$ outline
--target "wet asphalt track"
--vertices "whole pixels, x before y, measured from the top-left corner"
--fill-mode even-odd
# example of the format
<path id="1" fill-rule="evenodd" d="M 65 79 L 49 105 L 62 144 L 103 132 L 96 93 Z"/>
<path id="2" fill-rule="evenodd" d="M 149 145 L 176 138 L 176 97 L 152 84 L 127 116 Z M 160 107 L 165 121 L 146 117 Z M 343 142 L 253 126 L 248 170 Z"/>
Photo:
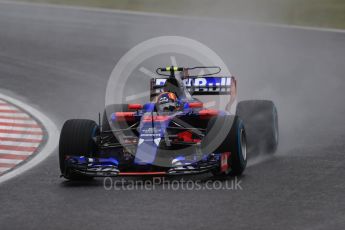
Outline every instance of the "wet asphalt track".
<path id="1" fill-rule="evenodd" d="M 59 177 L 57 151 L 35 168 L 15 178 L 0 185 L 0 229 L 219 229 L 342 229 L 345 224 L 345 158 L 345 121 L 345 92 L 345 33 L 341 33 L 252 25 L 238 23 L 101 12 L 20 5 L 0 4 L 0 87 L 3 92 L 13 95 L 38 108 L 49 116 L 61 127 L 66 118 L 97 118 L 97 112 L 102 110 L 104 105 L 104 93 L 109 75 L 115 63 L 127 51 L 139 42 L 159 35 L 181 35 L 199 40 L 217 52 L 239 78 L 240 98 L 270 98 L 276 102 L 280 115 L 281 145 L 276 156 L 264 161 L 252 160 L 242 179 L 243 191 L 167 191 L 158 186 L 155 191 L 105 191 L 100 179 L 89 184 L 77 183 L 68 183 Z"/>

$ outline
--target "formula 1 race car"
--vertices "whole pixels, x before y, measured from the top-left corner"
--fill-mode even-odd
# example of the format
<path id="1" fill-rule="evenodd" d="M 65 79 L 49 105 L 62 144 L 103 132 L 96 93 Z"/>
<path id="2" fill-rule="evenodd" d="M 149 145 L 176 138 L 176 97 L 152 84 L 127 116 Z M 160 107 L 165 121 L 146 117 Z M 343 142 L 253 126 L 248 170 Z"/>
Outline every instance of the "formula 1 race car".
<path id="1" fill-rule="evenodd" d="M 247 162 L 247 146 L 257 150 L 274 153 L 278 144 L 278 121 L 277 110 L 272 101 L 243 101 L 237 104 L 236 111 L 233 115 L 229 109 L 236 98 L 237 84 L 235 77 L 223 77 L 215 76 L 221 72 L 220 67 L 207 67 L 181 68 L 173 67 L 158 68 L 156 72 L 161 76 L 150 81 L 150 102 L 143 104 L 114 104 L 106 106 L 102 122 L 97 123 L 90 120 L 69 120 L 65 122 L 61 132 L 59 147 L 59 153 L 60 169 L 63 177 L 72 180 L 85 179 L 95 177 L 122 176 L 140 176 L 144 175 L 157 176 L 196 174 L 210 172 L 216 176 L 233 176 L 240 175 L 244 172 Z M 231 99 L 225 110 L 221 110 L 206 108 L 202 102 L 195 97 L 198 95 L 230 95 Z M 188 72 L 197 69 L 218 70 L 213 73 L 191 76 Z"/>

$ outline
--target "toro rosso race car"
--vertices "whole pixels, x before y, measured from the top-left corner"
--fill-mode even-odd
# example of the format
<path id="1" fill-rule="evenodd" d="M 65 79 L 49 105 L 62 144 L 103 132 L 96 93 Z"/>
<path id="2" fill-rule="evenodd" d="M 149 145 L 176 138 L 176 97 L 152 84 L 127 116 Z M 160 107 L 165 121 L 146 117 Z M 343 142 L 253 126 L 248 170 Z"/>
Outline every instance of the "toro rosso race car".
<path id="1" fill-rule="evenodd" d="M 243 101 L 237 104 L 236 112 L 232 114 L 229 109 L 236 99 L 237 89 L 237 81 L 233 76 L 223 77 L 215 76 L 221 72 L 220 67 L 205 67 L 181 68 L 173 67 L 160 68 L 156 71 L 160 76 L 151 80 L 150 85 L 150 102 L 143 104 L 114 104 L 106 106 L 102 119 L 98 125 L 95 121 L 76 119 L 66 121 L 61 132 L 59 147 L 59 158 L 61 174 L 67 179 L 74 180 L 96 177 L 123 176 L 140 176 L 144 175 L 159 176 L 195 174 L 211 172 L 214 176 L 232 176 L 240 175 L 244 172 L 247 162 L 247 150 L 273 153 L 276 149 L 278 144 L 278 119 L 276 107 L 271 101 Z M 225 109 L 221 110 L 206 108 L 196 95 L 229 95 L 230 99 Z M 190 71 L 196 69 L 218 69 L 213 74 L 190 76 Z"/>

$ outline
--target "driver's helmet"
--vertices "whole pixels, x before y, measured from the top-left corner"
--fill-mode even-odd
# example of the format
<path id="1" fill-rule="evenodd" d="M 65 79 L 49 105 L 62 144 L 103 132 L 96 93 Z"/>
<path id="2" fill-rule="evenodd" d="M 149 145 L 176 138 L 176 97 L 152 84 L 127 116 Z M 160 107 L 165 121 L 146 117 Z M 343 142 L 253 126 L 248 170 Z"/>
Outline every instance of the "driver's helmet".
<path id="1" fill-rule="evenodd" d="M 179 106 L 178 98 L 177 97 L 175 93 L 170 92 L 167 92 L 160 94 L 157 99 L 157 107 L 158 111 L 164 112 L 165 111 L 174 111 L 178 110 Z"/>

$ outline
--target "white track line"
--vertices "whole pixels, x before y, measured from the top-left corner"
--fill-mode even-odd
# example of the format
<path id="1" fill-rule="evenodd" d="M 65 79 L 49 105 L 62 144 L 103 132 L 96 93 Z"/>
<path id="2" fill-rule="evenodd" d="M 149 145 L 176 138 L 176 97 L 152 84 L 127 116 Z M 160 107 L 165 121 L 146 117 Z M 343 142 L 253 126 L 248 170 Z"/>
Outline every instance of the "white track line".
<path id="1" fill-rule="evenodd" d="M 0 138 L 21 138 L 30 139 L 41 140 L 43 137 L 43 135 L 38 135 L 24 134 L 20 134 L 4 133 L 0 133 Z"/>
<path id="2" fill-rule="evenodd" d="M 15 110 L 19 111 L 16 107 L 9 105 L 4 104 L 0 104 L 0 110 Z"/>
<path id="3" fill-rule="evenodd" d="M 17 155 L 28 156 L 32 155 L 32 151 L 24 151 L 8 150 L 1 150 L 0 148 L 0 154 L 4 154 Z"/>
<path id="4" fill-rule="evenodd" d="M 42 131 L 41 128 L 37 128 L 21 127 L 5 126 L 0 125 L 0 129 L 3 130 L 10 130 L 25 131 L 39 132 Z"/>
<path id="5" fill-rule="evenodd" d="M 54 151 L 58 145 L 59 131 L 54 123 L 46 116 L 42 113 L 36 109 L 18 100 L 8 96 L 0 93 L 0 97 L 9 102 L 25 110 L 34 116 L 38 120 L 42 123 L 46 130 L 48 134 L 47 142 L 40 151 L 34 155 L 31 159 L 24 164 L 19 167 L 15 168 L 11 171 L 4 174 L 0 176 L 0 183 L 4 182 L 30 169 L 40 163 Z M 32 152 L 26 151 L 2 150 L 0 150 L 0 154 L 24 155 L 22 156 L 32 155 Z M 19 135 L 7 134 L 1 133 L 0 137 L 27 138 L 35 138 L 40 139 L 43 137 L 40 135 Z M 5 167 L 1 167 L 0 172 L 3 172 L 9 170 Z M 8 115 L 11 116 L 19 113 L 14 113 Z M 0 116 L 5 116 L 4 114 L 0 114 Z M 26 117 L 30 117 L 27 114 Z"/>
<path id="6" fill-rule="evenodd" d="M 33 120 L 25 120 L 9 119 L 4 119 L 0 118 L 0 123 L 3 122 L 9 123 L 22 124 L 37 124 L 37 122 Z"/>
<path id="7" fill-rule="evenodd" d="M 4 167 L 0 167 L 0 173 L 2 173 L 10 169 L 11 168 Z"/>
<path id="8" fill-rule="evenodd" d="M 1 111 L 0 116 L 6 116 L 16 118 L 29 118 L 29 115 L 24 113 L 10 113 L 2 112 Z"/>
<path id="9" fill-rule="evenodd" d="M 6 159 L 0 158 L 0 163 L 15 164 L 17 164 L 23 161 L 24 160 L 10 159 Z M 1 154 L 0 156 L 1 158 Z"/>
<path id="10" fill-rule="evenodd" d="M 8 141 L 1 141 L 0 139 L 0 147 L 1 145 L 12 146 L 28 147 L 37 147 L 42 143 L 36 143 L 24 142 Z"/>

